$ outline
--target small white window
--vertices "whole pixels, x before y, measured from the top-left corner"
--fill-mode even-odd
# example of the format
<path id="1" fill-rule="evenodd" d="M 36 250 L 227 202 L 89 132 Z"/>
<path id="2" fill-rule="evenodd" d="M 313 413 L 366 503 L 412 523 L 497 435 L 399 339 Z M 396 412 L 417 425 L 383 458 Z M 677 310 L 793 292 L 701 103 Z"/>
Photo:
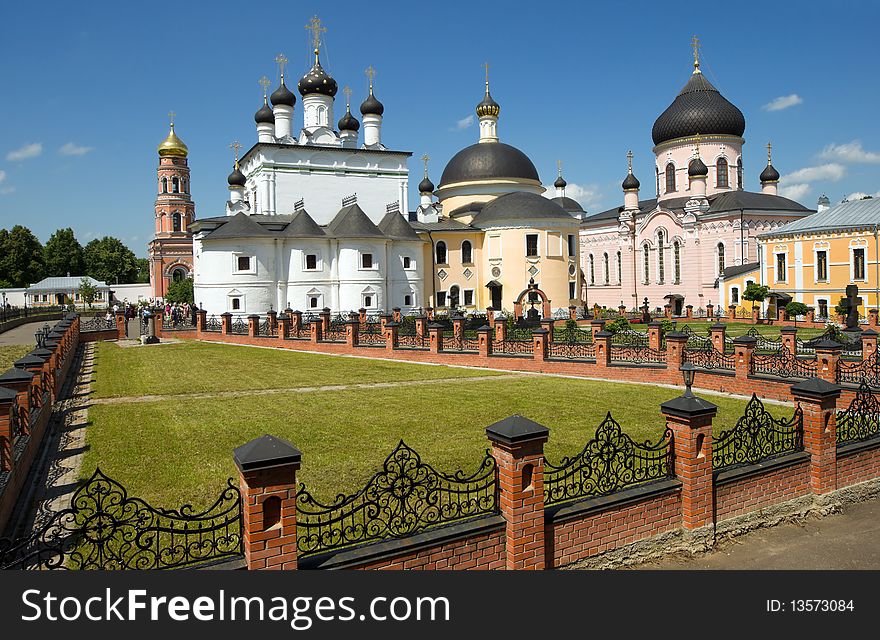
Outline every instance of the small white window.
<path id="1" fill-rule="evenodd" d="M 363 304 L 364 308 L 371 308 L 373 299 L 372 295 L 366 295 L 363 300 Z"/>
<path id="2" fill-rule="evenodd" d="M 446 291 L 438 291 L 436 294 L 436 301 L 437 307 L 446 307 Z"/>
<path id="3" fill-rule="evenodd" d="M 415 269 L 415 261 L 409 256 L 402 256 L 402 260 L 403 268 L 407 270 L 411 270 Z"/>
<path id="4" fill-rule="evenodd" d="M 372 253 L 361 253 L 361 269 L 374 269 L 373 255 Z"/>
<path id="5" fill-rule="evenodd" d="M 305 261 L 304 270 L 309 271 L 316 271 L 320 270 L 320 260 L 318 254 L 305 254 Z"/>
<path id="6" fill-rule="evenodd" d="M 411 294 L 408 294 L 404 296 L 404 305 L 409 307 L 413 305 L 413 299 Z"/>
<path id="7" fill-rule="evenodd" d="M 255 273 L 256 260 L 253 256 L 237 254 L 234 254 L 233 259 L 233 273 Z"/>
<path id="8" fill-rule="evenodd" d="M 234 310 L 240 310 L 241 306 L 241 299 L 236 297 L 231 299 L 231 308 Z"/>
<path id="9" fill-rule="evenodd" d="M 309 308 L 319 308 L 320 302 L 320 296 L 316 296 L 312 295 L 314 296 L 309 296 Z"/>

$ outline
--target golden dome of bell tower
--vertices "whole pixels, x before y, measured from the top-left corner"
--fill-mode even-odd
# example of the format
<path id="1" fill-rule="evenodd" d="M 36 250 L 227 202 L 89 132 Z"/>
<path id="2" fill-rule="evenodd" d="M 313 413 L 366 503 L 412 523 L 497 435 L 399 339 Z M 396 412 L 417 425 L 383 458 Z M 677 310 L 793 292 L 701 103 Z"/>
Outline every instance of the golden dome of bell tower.
<path id="1" fill-rule="evenodd" d="M 170 156 L 187 157 L 188 153 L 188 149 L 185 143 L 175 134 L 173 118 L 174 114 L 172 111 L 169 115 L 171 119 L 170 126 L 170 130 L 167 137 L 158 147 L 158 153 L 161 157 Z"/>

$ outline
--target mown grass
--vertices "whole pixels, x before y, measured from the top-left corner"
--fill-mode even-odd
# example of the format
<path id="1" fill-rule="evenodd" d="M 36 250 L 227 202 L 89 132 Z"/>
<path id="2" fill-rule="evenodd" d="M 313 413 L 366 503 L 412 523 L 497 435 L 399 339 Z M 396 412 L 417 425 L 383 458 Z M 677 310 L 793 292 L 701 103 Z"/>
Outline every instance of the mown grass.
<path id="1" fill-rule="evenodd" d="M 489 371 L 440 366 L 431 366 L 250 347 L 197 342 L 186 342 L 150 347 L 120 347 L 114 342 L 97 343 L 95 358 L 97 370 L 93 387 L 93 397 L 101 398 L 131 396 L 184 394 L 188 393 L 288 388 L 348 384 L 497 375 Z"/>
<path id="2" fill-rule="evenodd" d="M 4 372 L 13 366 L 13 362 L 28 353 L 33 347 L 29 345 L 2 345 L 0 348 L 0 373 Z"/>
<path id="3" fill-rule="evenodd" d="M 628 435 L 637 441 L 658 440 L 665 428 L 658 404 L 680 394 L 674 390 L 661 387 L 547 377 L 541 376 L 438 383 L 411 387 L 278 394 L 188 401 L 165 400 L 145 403 L 91 406 L 83 473 L 87 477 L 97 465 L 128 488 L 131 494 L 167 508 L 189 502 L 206 507 L 221 491 L 227 477 L 238 475 L 231 456 L 234 448 L 265 433 L 285 438 L 303 450 L 301 478 L 315 494 L 324 498 L 356 491 L 377 471 L 388 454 L 401 438 L 439 471 L 475 470 L 488 446 L 484 427 L 511 414 L 522 414 L 551 428 L 546 453 L 551 462 L 581 450 L 609 409 Z M 713 396 L 709 398 L 720 407 L 714 424 L 716 431 L 731 427 L 743 413 L 745 400 Z M 259 349 L 240 354 L 240 365 L 263 356 Z M 790 416 L 792 409 L 782 406 L 767 406 L 775 415 Z M 106 354 L 98 372 L 99 379 L 108 366 Z M 376 362 L 353 361 L 367 370 Z M 293 370 L 288 376 L 292 382 L 299 374 Z"/>
<path id="4" fill-rule="evenodd" d="M 765 337 L 777 340 L 780 336 L 780 325 L 753 325 L 748 323 L 726 322 L 726 336 L 734 338 L 745 335 L 750 329 L 754 328 Z M 699 335 L 708 335 L 708 329 L 715 323 L 710 321 L 683 322 L 679 321 L 676 328 L 679 332 L 686 326 Z M 798 326 L 797 337 L 802 340 L 807 340 L 823 334 L 826 329 Z M 632 328 L 643 332 L 647 331 L 646 325 L 633 323 Z"/>

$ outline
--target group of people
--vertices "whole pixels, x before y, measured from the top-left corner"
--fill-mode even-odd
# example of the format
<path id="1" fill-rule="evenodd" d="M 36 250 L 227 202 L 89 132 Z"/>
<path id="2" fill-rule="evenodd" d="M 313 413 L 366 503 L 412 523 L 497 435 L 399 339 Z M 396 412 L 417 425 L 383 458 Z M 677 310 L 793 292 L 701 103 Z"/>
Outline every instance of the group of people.
<path id="1" fill-rule="evenodd" d="M 127 321 L 137 318 L 140 319 L 141 325 L 145 325 L 145 315 L 148 311 L 153 312 L 160 310 L 164 313 L 164 317 L 168 319 L 173 327 L 188 322 L 195 327 L 197 314 L 199 307 L 194 304 L 186 303 L 175 303 L 165 302 L 164 305 L 157 300 L 140 300 L 137 304 L 125 300 L 121 302 L 115 300 L 112 306 L 108 308 L 104 317 L 108 327 L 114 326 L 116 314 L 122 313 Z"/>

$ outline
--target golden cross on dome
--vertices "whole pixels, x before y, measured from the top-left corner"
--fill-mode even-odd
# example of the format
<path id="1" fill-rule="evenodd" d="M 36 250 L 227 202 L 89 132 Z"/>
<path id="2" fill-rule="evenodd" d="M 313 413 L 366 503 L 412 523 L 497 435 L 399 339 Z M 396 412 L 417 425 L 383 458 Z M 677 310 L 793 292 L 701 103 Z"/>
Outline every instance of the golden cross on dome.
<path id="1" fill-rule="evenodd" d="M 557 162 L 558 176 L 562 177 L 562 162 L 561 160 L 557 160 Z"/>
<path id="2" fill-rule="evenodd" d="M 280 53 L 276 56 L 275 61 L 279 66 L 281 76 L 283 79 L 284 73 L 284 67 L 288 61 L 287 57 L 282 53 Z"/>
<path id="3" fill-rule="evenodd" d="M 375 68 L 371 65 L 365 70 L 365 74 L 369 77 L 369 86 L 371 93 L 373 88 L 373 81 L 376 74 Z"/>
<path id="4" fill-rule="evenodd" d="M 699 153 L 701 138 L 701 136 L 698 132 L 696 136 L 695 147 L 695 152 L 697 157 L 699 157 Z"/>
<path id="5" fill-rule="evenodd" d="M 238 156 L 239 149 L 243 146 L 239 143 L 240 142 L 236 140 L 228 146 L 234 151 L 235 159 L 236 164 L 237 164 L 239 159 Z"/>
<path id="6" fill-rule="evenodd" d="M 429 155 L 426 153 L 420 158 L 423 160 L 424 166 L 424 177 L 427 178 L 428 176 L 428 162 L 430 159 Z"/>
<path id="7" fill-rule="evenodd" d="M 633 154 L 632 150 L 628 150 L 627 154 L 626 154 L 628 162 L 628 169 L 629 173 L 632 173 L 632 166 Z"/>
<path id="8" fill-rule="evenodd" d="M 350 98 L 352 94 L 352 90 L 349 86 L 345 86 L 347 87 L 344 87 L 343 92 L 345 94 L 347 107 L 351 106 L 350 105 Z"/>
<path id="9" fill-rule="evenodd" d="M 177 114 L 173 111 L 169 111 L 168 116 L 170 120 L 170 124 L 173 128 L 174 124 L 174 119 L 176 115 Z"/>
<path id="10" fill-rule="evenodd" d="M 265 75 L 258 81 L 263 90 L 263 97 L 266 98 L 267 94 L 267 90 L 271 83 L 269 79 Z"/>
<path id="11" fill-rule="evenodd" d="M 305 26 L 305 29 L 312 32 L 312 42 L 314 49 L 318 49 L 320 44 L 321 34 L 327 31 L 326 27 L 323 27 L 320 20 L 316 14 L 310 21 L 310 23 Z"/>
<path id="12" fill-rule="evenodd" d="M 700 65 L 699 58 L 699 53 L 700 45 L 698 37 L 695 34 L 692 38 L 691 45 L 693 49 L 694 65 L 695 70 L 698 70 Z"/>
<path id="13" fill-rule="evenodd" d="M 772 164 L 771 163 L 771 154 L 772 146 L 771 142 L 768 141 L 767 146 L 766 145 L 767 151 L 768 165 Z"/>

